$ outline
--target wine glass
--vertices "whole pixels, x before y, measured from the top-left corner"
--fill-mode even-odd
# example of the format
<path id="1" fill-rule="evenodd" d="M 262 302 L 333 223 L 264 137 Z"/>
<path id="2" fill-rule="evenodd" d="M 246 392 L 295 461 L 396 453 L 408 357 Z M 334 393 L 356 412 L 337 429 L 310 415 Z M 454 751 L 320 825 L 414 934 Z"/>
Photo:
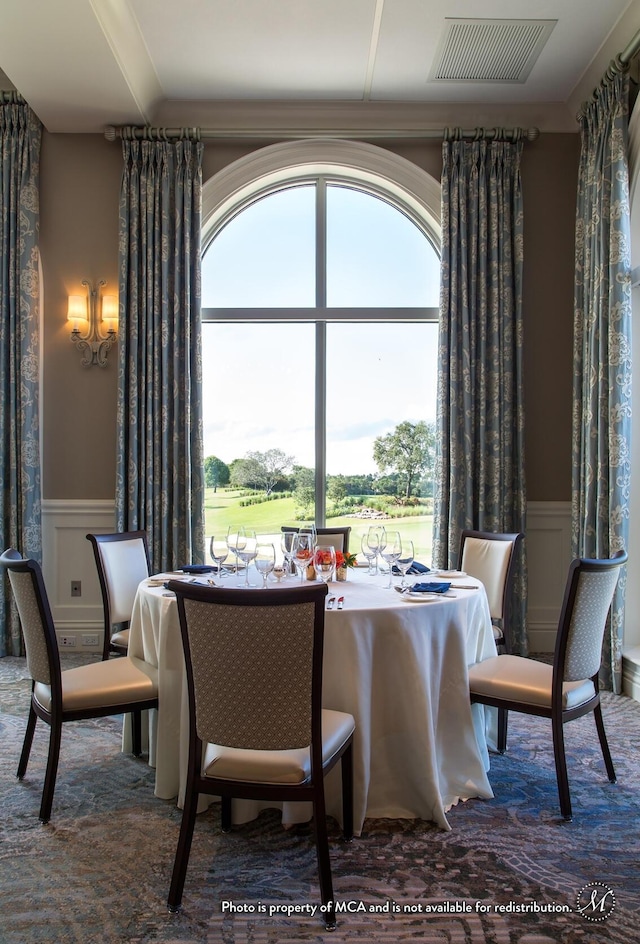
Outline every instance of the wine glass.
<path id="1" fill-rule="evenodd" d="M 367 561 L 368 567 L 367 575 L 371 576 L 374 575 L 375 571 L 373 567 L 373 562 L 377 554 L 377 550 L 371 548 L 368 542 L 368 535 L 362 535 L 361 540 L 361 549 L 363 554 Z"/>
<path id="2" fill-rule="evenodd" d="M 295 534 L 292 559 L 301 578 L 301 582 L 304 582 L 307 567 L 313 562 L 314 544 L 314 535 L 309 531 L 301 531 Z"/>
<path id="3" fill-rule="evenodd" d="M 292 573 L 292 562 L 294 543 L 297 531 L 283 531 L 281 535 L 281 547 L 286 565 L 286 573 Z"/>
<path id="4" fill-rule="evenodd" d="M 380 551 L 380 544 L 383 531 L 379 528 L 371 525 L 367 534 L 367 544 L 375 559 L 375 570 L 372 570 L 372 574 L 378 574 L 378 555 Z"/>
<path id="5" fill-rule="evenodd" d="M 396 565 L 402 574 L 401 587 L 403 588 L 407 586 L 406 579 L 407 574 L 414 561 L 414 545 L 412 540 L 405 540 L 403 539 L 401 543 L 401 554 L 396 561 Z"/>
<path id="6" fill-rule="evenodd" d="M 237 576 L 239 569 L 239 560 L 238 549 L 239 545 L 243 543 L 244 539 L 244 528 L 234 525 L 230 525 L 227 532 L 226 542 L 227 544 L 229 554 L 233 555 L 234 565 L 234 571 Z"/>
<path id="7" fill-rule="evenodd" d="M 221 579 L 225 572 L 222 564 L 229 554 L 229 547 L 226 539 L 217 538 L 212 535 L 210 541 L 210 555 L 212 560 L 217 566 L 218 575 Z"/>
<path id="8" fill-rule="evenodd" d="M 255 559 L 257 551 L 257 540 L 255 531 L 242 528 L 243 535 L 238 535 L 239 541 L 236 546 L 236 552 L 241 561 L 245 564 L 245 579 L 244 588 L 249 588 L 254 585 L 250 584 L 249 579 L 249 569 L 251 562 Z"/>
<path id="9" fill-rule="evenodd" d="M 275 548 L 273 544 L 257 542 L 254 563 L 257 570 L 262 576 L 263 580 L 263 589 L 267 589 L 267 579 L 270 573 L 274 570 L 275 564 Z"/>
<path id="10" fill-rule="evenodd" d="M 313 562 L 316 575 L 323 583 L 328 584 L 334 573 L 336 565 L 336 552 L 335 547 L 327 545 L 320 545 L 316 547 L 313 558 Z"/>
<path id="11" fill-rule="evenodd" d="M 382 557 L 389 565 L 389 581 L 386 588 L 392 588 L 393 565 L 400 557 L 402 553 L 402 545 L 400 535 L 398 531 L 389 531 L 383 530 L 380 543 L 380 553 Z"/>

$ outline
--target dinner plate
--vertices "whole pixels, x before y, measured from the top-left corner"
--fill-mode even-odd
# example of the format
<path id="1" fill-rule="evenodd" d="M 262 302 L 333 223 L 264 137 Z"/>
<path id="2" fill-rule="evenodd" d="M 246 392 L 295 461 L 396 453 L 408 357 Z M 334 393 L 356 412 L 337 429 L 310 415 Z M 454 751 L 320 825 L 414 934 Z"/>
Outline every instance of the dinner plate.
<path id="1" fill-rule="evenodd" d="M 434 593 L 426 592 L 412 593 L 408 592 L 402 594 L 400 598 L 405 602 L 410 603 L 423 603 L 434 602 L 446 595 L 439 593 Z"/>

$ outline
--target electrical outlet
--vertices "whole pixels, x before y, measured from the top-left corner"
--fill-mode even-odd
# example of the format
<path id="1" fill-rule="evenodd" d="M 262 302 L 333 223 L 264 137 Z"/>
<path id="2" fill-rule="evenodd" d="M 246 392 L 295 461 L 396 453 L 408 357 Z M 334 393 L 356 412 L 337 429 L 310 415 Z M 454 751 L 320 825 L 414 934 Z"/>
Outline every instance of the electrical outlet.
<path id="1" fill-rule="evenodd" d="M 82 646 L 91 647 L 98 647 L 99 643 L 99 638 L 98 634 L 82 634 Z"/>
<path id="2" fill-rule="evenodd" d="M 77 643 L 76 635 L 60 635 L 59 638 L 59 643 L 61 647 L 76 647 Z"/>
<path id="3" fill-rule="evenodd" d="M 81 597 L 82 593 L 81 592 L 81 581 L 77 580 L 71 582 L 71 597 Z"/>

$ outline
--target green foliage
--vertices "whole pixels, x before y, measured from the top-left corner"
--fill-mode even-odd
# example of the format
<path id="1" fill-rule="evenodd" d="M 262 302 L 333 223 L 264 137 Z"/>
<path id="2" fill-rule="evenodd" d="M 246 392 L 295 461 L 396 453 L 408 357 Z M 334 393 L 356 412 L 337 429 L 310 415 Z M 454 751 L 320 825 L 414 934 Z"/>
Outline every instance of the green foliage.
<path id="1" fill-rule="evenodd" d="M 432 479 L 435 460 L 435 429 L 434 424 L 421 421 L 417 423 L 403 421 L 390 433 L 376 438 L 374 442 L 373 457 L 381 473 L 391 472 L 396 473 L 402 481 L 404 494 L 407 499 L 411 497 L 413 490 L 422 475 Z"/>
<path id="2" fill-rule="evenodd" d="M 228 485 L 230 481 L 230 469 L 223 461 L 214 456 L 207 456 L 204 461 L 205 486 L 215 488 L 222 486 Z"/>

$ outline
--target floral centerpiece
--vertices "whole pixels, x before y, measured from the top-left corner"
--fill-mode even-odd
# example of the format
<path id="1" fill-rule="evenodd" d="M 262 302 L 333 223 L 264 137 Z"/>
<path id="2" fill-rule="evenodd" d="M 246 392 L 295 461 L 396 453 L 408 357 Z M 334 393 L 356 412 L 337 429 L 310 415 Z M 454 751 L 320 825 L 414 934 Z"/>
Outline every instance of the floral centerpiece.
<path id="1" fill-rule="evenodd" d="M 336 553 L 336 579 L 339 581 L 343 581 L 347 579 L 347 568 L 355 567 L 357 563 L 357 556 L 348 552 L 344 552 L 337 550 Z"/>

